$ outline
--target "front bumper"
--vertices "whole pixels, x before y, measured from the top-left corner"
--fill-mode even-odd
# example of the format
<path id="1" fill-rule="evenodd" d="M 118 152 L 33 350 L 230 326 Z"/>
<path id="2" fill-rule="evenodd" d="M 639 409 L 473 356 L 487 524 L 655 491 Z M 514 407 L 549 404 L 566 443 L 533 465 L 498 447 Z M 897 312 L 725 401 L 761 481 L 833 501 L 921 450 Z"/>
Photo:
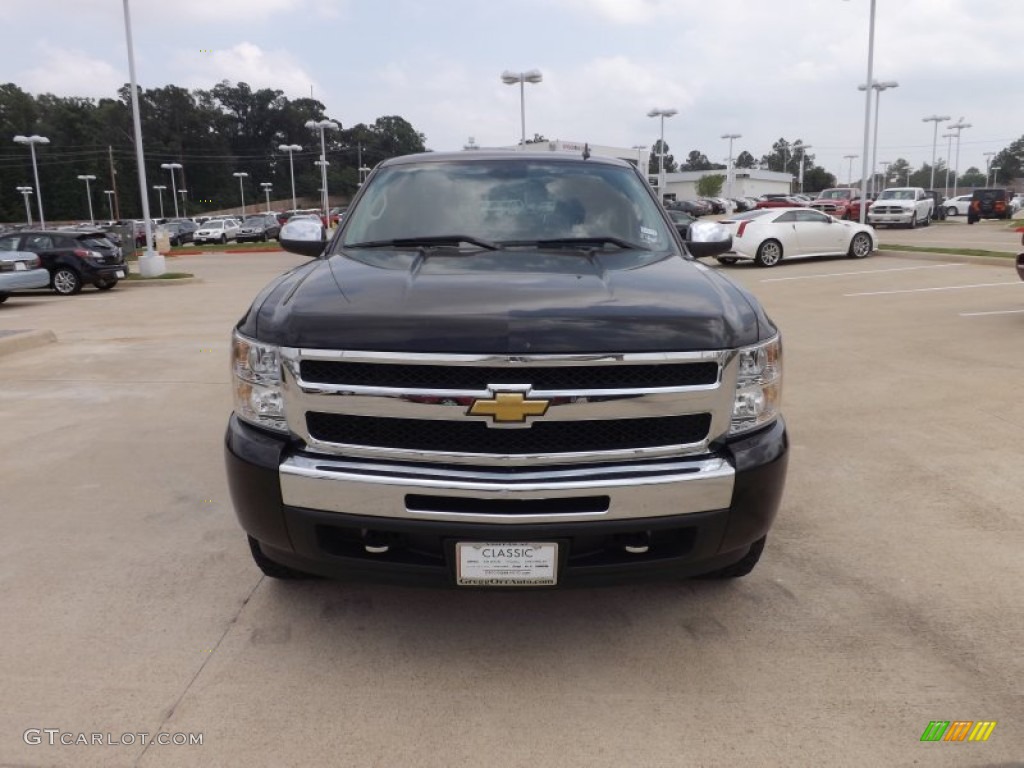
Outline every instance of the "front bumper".
<path id="1" fill-rule="evenodd" d="M 915 211 L 911 210 L 899 214 L 895 213 L 876 214 L 869 211 L 867 215 L 867 223 L 871 225 L 883 224 L 904 224 L 909 225 L 914 217 Z"/>
<path id="2" fill-rule="evenodd" d="M 698 458 L 570 467 L 512 467 L 500 470 L 345 459 L 303 453 L 283 438 L 252 427 L 232 416 L 227 429 L 225 453 L 229 485 L 240 524 L 271 560 L 309 573 L 440 586 L 454 586 L 454 549 L 456 541 L 556 541 L 560 543 L 559 585 L 613 583 L 642 578 L 677 578 L 707 572 L 739 560 L 768 531 L 782 498 L 788 454 L 788 440 L 782 419 L 763 430 L 733 442 L 715 454 Z M 367 532 L 390 543 L 387 553 L 372 554 L 363 546 Z M 622 542 L 645 536 L 651 547 L 643 554 L 626 553 Z"/>

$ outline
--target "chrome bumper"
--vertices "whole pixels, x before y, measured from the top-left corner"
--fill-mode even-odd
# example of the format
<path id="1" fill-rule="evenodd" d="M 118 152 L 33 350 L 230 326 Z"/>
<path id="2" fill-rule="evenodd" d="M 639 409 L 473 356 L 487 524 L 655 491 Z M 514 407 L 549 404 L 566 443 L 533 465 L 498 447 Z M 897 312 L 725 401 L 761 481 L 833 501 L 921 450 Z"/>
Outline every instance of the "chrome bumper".
<path id="1" fill-rule="evenodd" d="M 509 473 L 483 470 L 408 464 L 394 465 L 298 454 L 286 458 L 278 469 L 284 505 L 315 510 L 395 519 L 516 524 L 592 520 L 620 520 L 669 516 L 729 508 L 735 479 L 735 468 L 723 458 L 688 459 Z M 501 514 L 430 509 L 429 497 L 479 499 L 483 508 L 491 500 L 550 500 L 599 495 L 607 500 L 598 509 L 570 512 Z"/>

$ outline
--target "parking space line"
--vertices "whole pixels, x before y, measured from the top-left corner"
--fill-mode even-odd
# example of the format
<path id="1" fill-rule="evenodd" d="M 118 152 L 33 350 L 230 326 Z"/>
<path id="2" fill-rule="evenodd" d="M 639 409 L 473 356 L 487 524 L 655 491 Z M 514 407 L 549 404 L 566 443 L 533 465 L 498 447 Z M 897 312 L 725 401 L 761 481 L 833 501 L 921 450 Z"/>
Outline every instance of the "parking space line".
<path id="1" fill-rule="evenodd" d="M 990 311 L 966 313 L 958 313 L 962 317 L 974 317 L 994 315 L 1017 314 L 1024 313 L 1024 309 L 1020 309 L 1018 310 L 1010 310 Z"/>
<path id="2" fill-rule="evenodd" d="M 960 267 L 966 265 L 959 263 L 944 263 L 944 264 L 908 267 L 904 268 L 893 268 L 870 270 L 864 270 L 853 272 L 830 273 L 815 275 L 769 278 L 761 279 L 762 283 L 788 281 L 819 279 L 832 277 L 853 276 L 868 274 L 874 274 L 942 268 L 947 267 Z"/>
<path id="3" fill-rule="evenodd" d="M 904 294 L 922 292 L 933 292 L 981 288 L 1007 286 L 1023 286 L 1024 282 L 1018 281 L 1006 281 L 1008 282 L 981 284 L 937 287 L 868 292 L 848 293 L 843 296 L 848 297 L 871 296 L 881 295 Z"/>

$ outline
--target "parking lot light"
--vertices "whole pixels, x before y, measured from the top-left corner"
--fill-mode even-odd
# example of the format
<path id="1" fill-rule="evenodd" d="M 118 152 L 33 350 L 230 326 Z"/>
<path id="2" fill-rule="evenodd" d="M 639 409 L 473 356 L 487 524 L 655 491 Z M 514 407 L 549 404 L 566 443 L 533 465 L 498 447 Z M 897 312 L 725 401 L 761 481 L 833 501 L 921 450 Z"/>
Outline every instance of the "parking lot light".
<path id="1" fill-rule="evenodd" d="M 241 201 L 241 214 L 244 219 L 245 216 L 245 210 L 244 189 L 243 180 L 250 175 L 246 172 L 234 172 L 233 174 L 239 181 Z"/>
<path id="2" fill-rule="evenodd" d="M 181 189 L 177 190 L 177 194 L 181 196 L 182 200 L 182 208 L 181 212 L 182 216 L 187 218 L 187 212 L 186 201 L 187 189 Z"/>
<path id="3" fill-rule="evenodd" d="M 45 229 L 45 222 L 40 184 L 37 166 L 35 148 L 35 144 L 49 144 L 50 140 L 46 137 L 35 135 L 27 136 L 21 135 L 17 135 L 12 139 L 16 143 L 27 144 L 30 148 L 32 162 L 35 181 L 36 196 L 40 223 L 40 227 Z"/>
<path id="4" fill-rule="evenodd" d="M 994 186 L 997 182 L 997 171 L 1001 170 L 1001 166 L 992 166 L 990 170 L 991 170 L 991 182 L 986 184 L 988 186 Z"/>
<path id="5" fill-rule="evenodd" d="M 648 117 L 660 117 L 660 123 L 659 165 L 658 184 L 658 188 L 659 200 L 664 202 L 665 172 L 664 167 L 665 148 L 664 139 L 664 121 L 666 117 L 671 117 L 677 114 L 677 110 L 673 108 L 665 109 L 653 108 L 647 114 Z"/>
<path id="6" fill-rule="evenodd" d="M 971 124 L 963 122 L 963 116 L 957 121 L 959 122 L 947 126 L 948 130 L 955 131 L 956 143 L 956 157 L 953 174 L 953 194 L 955 197 L 958 193 L 959 169 L 959 162 L 960 140 L 962 130 L 973 126 Z"/>
<path id="7" fill-rule="evenodd" d="M 732 195 L 733 179 L 734 175 L 733 168 L 733 140 L 741 138 L 741 134 L 735 133 L 722 134 L 720 138 L 729 140 L 729 149 L 727 167 L 727 190 L 726 197 L 731 199 Z"/>
<path id="8" fill-rule="evenodd" d="M 261 182 L 260 186 L 265 193 L 266 199 L 266 212 L 270 214 L 270 191 L 272 187 L 272 183 L 268 182 Z"/>
<path id="9" fill-rule="evenodd" d="M 933 149 L 931 166 L 930 189 L 934 189 L 935 183 L 935 173 L 936 151 L 937 140 L 938 136 L 937 132 L 939 123 L 951 119 L 949 116 L 932 115 L 921 119 L 925 122 L 934 122 L 933 137 Z"/>
<path id="10" fill-rule="evenodd" d="M 849 161 L 848 178 L 848 187 L 852 187 L 852 166 L 853 160 L 858 158 L 860 156 L 856 154 L 848 154 L 843 156 L 843 157 Z"/>
<path id="11" fill-rule="evenodd" d="M 329 198 L 327 178 L 327 165 L 325 143 L 325 130 L 340 130 L 341 126 L 337 122 L 326 119 L 321 120 L 309 120 L 304 124 L 306 128 L 313 130 L 319 130 L 321 147 L 320 162 L 321 160 L 321 195 L 323 211 L 326 217 L 329 207 Z"/>
<path id="12" fill-rule="evenodd" d="M 874 182 L 877 171 L 877 152 L 880 98 L 881 93 L 885 90 L 898 87 L 898 82 L 894 81 L 874 81 L 870 86 L 876 93 L 874 124 L 874 132 L 871 161 L 870 191 L 878 193 L 874 186 Z M 866 85 L 859 85 L 858 89 L 863 91 L 868 89 Z"/>
<path id="13" fill-rule="evenodd" d="M 169 170 L 172 183 L 172 193 L 175 209 L 175 218 L 179 218 L 179 213 L 177 201 L 177 192 L 175 176 L 175 170 L 182 169 L 182 165 L 179 163 L 166 163 L 161 164 L 161 168 Z"/>
<path id="14" fill-rule="evenodd" d="M 301 145 L 291 144 L 282 144 L 278 146 L 278 151 L 287 151 L 289 155 L 290 173 L 291 177 L 292 207 L 292 211 L 297 208 L 296 200 L 293 153 L 302 150 Z"/>
<path id="15" fill-rule="evenodd" d="M 29 201 L 29 195 L 33 194 L 33 188 L 30 186 L 20 186 L 15 189 L 23 195 L 27 218 L 27 225 L 31 227 L 32 223 L 31 208 Z"/>
<path id="16" fill-rule="evenodd" d="M 525 149 L 526 140 L 525 121 L 525 83 L 528 82 L 534 84 L 541 82 L 543 78 L 542 74 L 539 70 L 534 69 L 524 72 L 512 72 L 507 70 L 502 73 L 501 78 L 502 82 L 509 85 L 520 84 L 521 108 L 521 140 L 520 144 L 521 148 Z"/>
<path id="17" fill-rule="evenodd" d="M 153 185 L 152 188 L 158 191 L 159 195 L 160 213 L 161 220 L 165 218 L 164 212 L 163 197 L 163 191 L 167 188 L 166 185 Z"/>
<path id="18" fill-rule="evenodd" d="M 96 179 L 95 175 L 78 175 L 77 178 L 86 181 L 88 207 L 90 224 L 95 224 L 95 221 L 91 199 L 90 181 Z"/>
<path id="19" fill-rule="evenodd" d="M 114 219 L 113 212 L 113 198 L 114 194 L 115 194 L 113 190 L 104 190 L 104 194 L 108 197 L 108 207 L 111 221 Z"/>

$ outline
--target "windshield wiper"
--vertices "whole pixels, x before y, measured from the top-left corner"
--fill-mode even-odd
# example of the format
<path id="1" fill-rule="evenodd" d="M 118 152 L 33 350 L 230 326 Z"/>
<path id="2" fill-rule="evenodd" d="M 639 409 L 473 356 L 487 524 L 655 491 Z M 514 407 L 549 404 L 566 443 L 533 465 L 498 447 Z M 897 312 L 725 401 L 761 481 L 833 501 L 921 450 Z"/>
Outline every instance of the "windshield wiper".
<path id="1" fill-rule="evenodd" d="M 455 246 L 465 243 L 477 246 L 486 250 L 500 250 L 502 246 L 486 240 L 467 235 L 454 234 L 448 235 L 399 238 L 371 241 L 344 245 L 348 249 L 361 248 L 421 248 Z"/>
<path id="2" fill-rule="evenodd" d="M 503 241 L 502 246 L 535 246 L 541 248 L 555 248 L 566 247 L 586 249 L 590 250 L 607 245 L 613 245 L 623 249 L 647 251 L 651 250 L 648 246 L 612 236 L 595 236 L 591 237 L 574 237 L 527 240 Z"/>

